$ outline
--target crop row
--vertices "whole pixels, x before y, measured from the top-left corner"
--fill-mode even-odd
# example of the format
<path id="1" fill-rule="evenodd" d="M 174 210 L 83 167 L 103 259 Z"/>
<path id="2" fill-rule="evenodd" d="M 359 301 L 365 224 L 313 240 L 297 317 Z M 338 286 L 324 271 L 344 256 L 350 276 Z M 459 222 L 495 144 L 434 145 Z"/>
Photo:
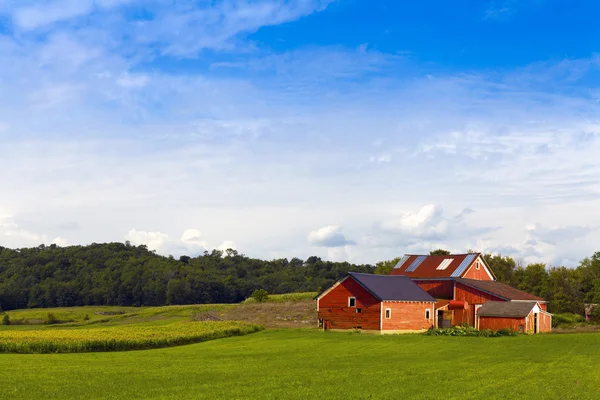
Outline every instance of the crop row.
<path id="1" fill-rule="evenodd" d="M 244 335 L 262 330 L 262 326 L 233 322 L 210 322 L 182 322 L 159 326 L 143 326 L 130 325 L 118 327 L 87 329 L 49 329 L 14 331 L 0 331 L 0 353 L 70 353 L 138 350 L 183 345 L 232 336 Z"/>

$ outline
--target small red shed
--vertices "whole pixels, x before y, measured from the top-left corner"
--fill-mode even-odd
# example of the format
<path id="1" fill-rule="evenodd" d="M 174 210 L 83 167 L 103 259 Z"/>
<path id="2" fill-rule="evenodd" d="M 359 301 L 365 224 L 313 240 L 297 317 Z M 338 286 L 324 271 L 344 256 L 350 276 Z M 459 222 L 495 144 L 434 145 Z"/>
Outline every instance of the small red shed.
<path id="1" fill-rule="evenodd" d="M 350 272 L 347 276 L 341 279 L 316 297 L 319 322 L 319 326 L 326 330 L 360 329 L 385 333 L 418 332 L 426 330 L 434 326 L 434 309 L 435 299 L 406 276 L 398 276 L 366 274 Z"/>
<path id="2" fill-rule="evenodd" d="M 552 315 L 541 308 L 539 303 L 535 302 L 509 302 L 487 301 L 477 310 L 477 329 L 489 329 L 495 331 L 502 329 L 509 329 L 516 332 L 533 334 L 551 331 Z"/>

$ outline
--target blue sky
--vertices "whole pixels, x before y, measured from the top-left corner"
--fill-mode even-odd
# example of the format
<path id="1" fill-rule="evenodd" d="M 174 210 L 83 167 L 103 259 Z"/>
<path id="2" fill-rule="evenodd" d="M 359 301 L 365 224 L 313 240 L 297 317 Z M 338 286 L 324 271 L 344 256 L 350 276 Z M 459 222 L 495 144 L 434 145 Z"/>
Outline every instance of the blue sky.
<path id="1" fill-rule="evenodd" d="M 600 27 L 595 21 L 600 5 L 591 1 L 526 0 L 409 2 L 346 0 L 167 1 L 163 0 L 0 0 L 0 245 L 16 247 L 55 242 L 61 245 L 124 240 L 147 245 L 163 254 L 199 254 L 205 249 L 233 247 L 250 256 L 269 258 L 318 255 L 328 259 L 370 263 L 441 247 L 456 251 L 471 249 L 510 255 L 521 260 L 571 266 L 596 251 L 600 236 L 600 195 L 599 55 Z"/>

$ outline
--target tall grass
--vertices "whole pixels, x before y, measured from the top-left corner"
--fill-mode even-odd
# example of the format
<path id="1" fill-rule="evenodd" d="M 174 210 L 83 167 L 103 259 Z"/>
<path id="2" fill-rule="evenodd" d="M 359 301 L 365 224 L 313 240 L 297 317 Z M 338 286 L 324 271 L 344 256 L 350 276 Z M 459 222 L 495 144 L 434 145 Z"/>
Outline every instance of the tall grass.
<path id="1" fill-rule="evenodd" d="M 266 302 L 279 302 L 300 301 L 313 300 L 318 293 L 316 292 L 304 292 L 300 293 L 276 294 L 270 294 Z M 256 302 L 254 298 L 250 297 L 243 302 L 246 303 L 254 303 Z"/>
<path id="2" fill-rule="evenodd" d="M 244 335 L 262 330 L 262 326 L 235 322 L 180 322 L 162 326 L 154 326 L 132 325 L 106 328 L 86 329 L 47 329 L 20 331 L 0 331 L 0 353 L 69 353 L 115 351 L 138 350 L 182 345 L 201 342 L 226 337 Z"/>

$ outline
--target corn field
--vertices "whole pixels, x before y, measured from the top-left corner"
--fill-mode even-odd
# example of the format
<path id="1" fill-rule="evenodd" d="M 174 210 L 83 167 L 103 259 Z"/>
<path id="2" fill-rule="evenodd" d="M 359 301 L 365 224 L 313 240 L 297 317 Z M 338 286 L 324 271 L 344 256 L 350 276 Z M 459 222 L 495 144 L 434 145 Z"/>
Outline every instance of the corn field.
<path id="1" fill-rule="evenodd" d="M 238 336 L 256 332 L 262 330 L 261 326 L 228 321 L 208 321 L 206 322 L 181 322 L 159 326 L 128 325 L 119 327 L 96 328 L 90 329 L 49 329 L 0 331 L 0 353 L 71 353 L 138 350 L 183 345 L 232 336 Z"/>

